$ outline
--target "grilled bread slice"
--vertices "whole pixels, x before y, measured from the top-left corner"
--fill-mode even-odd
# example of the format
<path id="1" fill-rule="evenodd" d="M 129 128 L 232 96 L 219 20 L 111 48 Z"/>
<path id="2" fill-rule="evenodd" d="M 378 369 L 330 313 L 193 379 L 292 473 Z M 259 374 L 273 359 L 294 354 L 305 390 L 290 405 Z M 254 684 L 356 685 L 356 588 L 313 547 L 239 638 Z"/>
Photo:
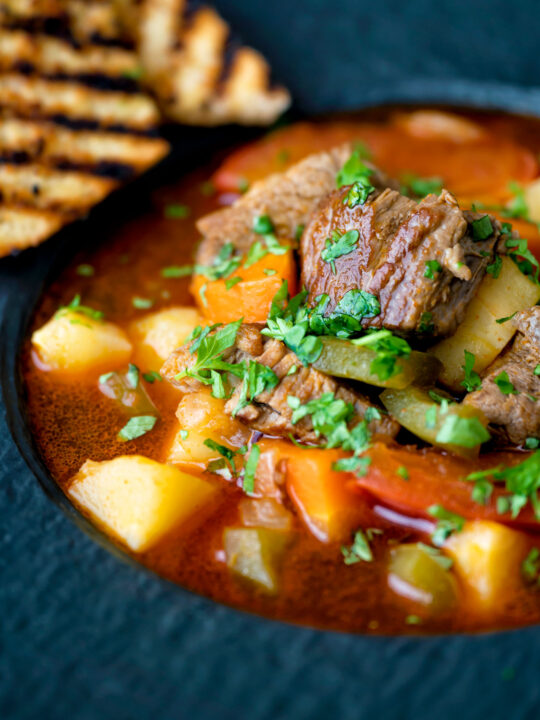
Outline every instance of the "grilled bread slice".
<path id="1" fill-rule="evenodd" d="M 216 125 L 225 123 L 256 124 L 264 125 L 272 122 L 290 105 L 290 95 L 284 87 L 272 87 L 270 80 L 270 68 L 261 54 L 250 48 L 241 46 L 235 38 L 231 37 L 229 26 L 213 8 L 196 5 L 186 0 L 115 0 L 120 19 L 123 19 L 125 32 L 131 34 L 139 52 L 144 80 L 152 88 L 166 117 L 177 122 L 199 125 Z"/>
<path id="2" fill-rule="evenodd" d="M 65 224 L 85 214 L 119 185 L 156 163 L 168 152 L 169 144 L 156 135 L 161 115 L 155 101 L 138 87 L 136 80 L 139 64 L 137 54 L 123 43 L 112 4 L 107 2 L 68 0 L 19 0 L 12 2 L 1 0 L 0 5 L 0 256 L 38 244 Z M 46 34 L 50 20 L 56 21 L 55 35 Z"/>

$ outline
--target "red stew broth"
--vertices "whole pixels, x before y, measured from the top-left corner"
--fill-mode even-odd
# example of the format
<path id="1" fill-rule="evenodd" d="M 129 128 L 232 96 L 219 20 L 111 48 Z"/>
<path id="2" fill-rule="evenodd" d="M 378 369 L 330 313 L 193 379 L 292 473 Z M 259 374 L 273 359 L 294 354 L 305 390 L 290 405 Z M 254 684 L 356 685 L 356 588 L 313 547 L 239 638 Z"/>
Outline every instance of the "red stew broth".
<path id="1" fill-rule="evenodd" d="M 502 598 L 497 613 L 480 616 L 464 603 L 458 609 L 431 616 L 415 603 L 395 594 L 388 586 L 385 553 L 388 541 L 426 540 L 427 535 L 414 530 L 414 522 L 402 527 L 382 518 L 375 506 L 358 495 L 366 513 L 364 527 L 381 527 L 385 533 L 373 539 L 374 562 L 344 565 L 340 543 L 321 543 L 311 535 L 300 518 L 296 517 L 294 540 L 285 555 L 281 570 L 280 593 L 270 598 L 231 574 L 223 559 L 222 529 L 239 523 L 238 502 L 246 495 L 235 485 L 215 477 L 223 490 L 218 503 L 169 535 L 149 551 L 136 557 L 140 562 L 171 581 L 223 603 L 279 619 L 326 628 L 374 633 L 444 632 L 520 626 L 540 621 L 540 594 L 527 589 Z M 188 278 L 164 279 L 160 272 L 165 266 L 190 264 L 197 235 L 195 220 L 232 199 L 230 194 L 244 171 L 251 181 L 271 170 L 278 170 L 311 151 L 346 139 L 343 128 L 330 121 L 308 129 L 270 135 L 271 153 L 264 143 L 255 150 L 249 147 L 225 162 L 214 181 L 227 194 L 208 196 L 203 185 L 215 168 L 198 171 L 153 194 L 152 209 L 136 217 L 92 251 L 78 256 L 47 289 L 36 310 L 31 330 L 42 326 L 58 308 L 80 294 L 85 305 L 103 311 L 107 319 L 124 328 L 134 319 L 173 305 L 193 305 Z M 179 425 L 174 415 L 180 396 L 160 382 L 145 386 L 162 417 L 152 432 L 128 444 L 117 441 L 117 434 L 127 418 L 115 403 L 100 393 L 96 382 L 67 382 L 39 369 L 27 341 L 22 360 L 30 424 L 47 467 L 63 489 L 87 459 L 101 461 L 132 452 L 165 462 L 169 444 Z M 388 158 L 387 166 L 379 160 L 383 170 L 420 173 L 431 176 L 446 176 L 440 164 L 449 150 L 447 142 L 439 144 L 412 137 L 407 149 L 396 155 L 398 136 L 384 124 L 388 110 L 346 121 L 355 124 L 358 136 L 383 148 L 374 154 Z M 519 163 L 524 180 L 537 174 L 534 158 L 540 147 L 540 125 L 539 121 L 489 114 L 479 117 L 484 127 L 492 127 L 503 147 L 518 140 L 534 153 L 521 155 Z M 190 215 L 182 219 L 165 219 L 164 208 L 171 203 L 187 205 Z M 151 298 L 154 304 L 150 310 L 137 310 L 131 302 L 134 297 Z M 93 277 L 81 277 L 76 270 L 81 263 L 89 263 L 95 270 Z M 498 147 L 493 138 L 480 156 L 489 157 Z M 421 626 L 407 624 L 411 615 L 423 617 Z"/>

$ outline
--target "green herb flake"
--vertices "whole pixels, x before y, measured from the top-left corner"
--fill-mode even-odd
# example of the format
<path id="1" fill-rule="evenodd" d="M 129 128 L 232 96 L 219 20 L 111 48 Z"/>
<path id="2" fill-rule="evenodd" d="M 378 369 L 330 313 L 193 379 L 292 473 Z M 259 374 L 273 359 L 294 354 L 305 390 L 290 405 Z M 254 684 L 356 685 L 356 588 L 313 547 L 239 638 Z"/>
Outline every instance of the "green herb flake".
<path id="1" fill-rule="evenodd" d="M 444 444 L 451 444 L 472 449 L 489 440 L 491 436 L 484 426 L 477 417 L 466 418 L 453 414 L 449 414 L 445 418 L 436 436 L 436 442 Z"/>
<path id="2" fill-rule="evenodd" d="M 144 435 L 153 429 L 157 421 L 155 416 L 148 415 L 146 416 L 140 416 L 132 417 L 122 429 L 118 432 L 118 439 L 124 441 L 130 441 L 138 438 Z"/>
<path id="3" fill-rule="evenodd" d="M 132 304 L 134 308 L 142 310 L 150 309 L 154 305 L 154 301 L 150 299 L 136 296 L 132 298 Z"/>
<path id="4" fill-rule="evenodd" d="M 368 562 L 373 562 L 373 554 L 368 539 L 362 530 L 359 530 L 355 533 L 353 542 L 351 546 L 342 546 L 341 551 L 346 565 L 356 564 L 361 561 Z"/>
<path id="5" fill-rule="evenodd" d="M 126 69 L 122 71 L 122 77 L 135 81 L 140 80 L 143 76 L 143 70 L 142 66 L 134 66 L 134 67 Z"/>
<path id="6" fill-rule="evenodd" d="M 321 252 L 321 257 L 323 261 L 330 264 L 334 274 L 336 274 L 335 260 L 353 252 L 359 239 L 359 234 L 358 230 L 350 230 L 340 236 L 339 231 L 333 230 L 331 238 L 326 238 L 325 247 Z"/>
<path id="7" fill-rule="evenodd" d="M 499 277 L 502 266 L 502 259 L 500 255 L 496 255 L 493 263 L 486 265 L 486 272 L 496 279 Z"/>
<path id="8" fill-rule="evenodd" d="M 301 238 L 303 233 L 306 225 L 300 224 L 296 226 L 294 237 L 294 239 L 297 243 Z"/>
<path id="9" fill-rule="evenodd" d="M 508 395 L 512 394 L 516 395 L 520 393 L 514 386 L 511 382 L 506 371 L 503 371 L 494 378 L 494 382 L 497 386 L 503 395 Z"/>
<path id="10" fill-rule="evenodd" d="M 132 389 L 136 389 L 138 387 L 140 379 L 140 372 L 138 367 L 130 362 L 126 376 L 126 382 Z"/>
<path id="11" fill-rule="evenodd" d="M 439 177 L 431 177 L 423 178 L 412 173 L 406 173 L 401 178 L 401 190 L 402 194 L 419 198 L 422 198 L 430 194 L 440 194 L 443 188 L 443 180 Z"/>
<path id="12" fill-rule="evenodd" d="M 214 183 L 210 180 L 201 183 L 200 188 L 201 193 L 206 197 L 210 197 L 216 194 L 216 189 Z"/>
<path id="13" fill-rule="evenodd" d="M 515 312 L 509 316 L 504 317 L 496 319 L 496 323 L 501 324 L 503 324 L 507 322 L 513 318 L 516 315 L 517 311 Z"/>
<path id="14" fill-rule="evenodd" d="M 77 275 L 85 277 L 90 277 L 95 274 L 95 270 L 93 266 L 88 264 L 81 264 L 77 266 L 76 271 Z"/>
<path id="15" fill-rule="evenodd" d="M 267 215 L 262 215 L 256 217 L 253 224 L 252 229 L 256 234 L 265 235 L 274 233 L 274 226 L 269 216 Z"/>
<path id="16" fill-rule="evenodd" d="M 442 265 L 436 260 L 429 260 L 425 262 L 426 267 L 424 273 L 424 277 L 430 279 L 435 279 L 435 274 L 439 273 L 442 269 Z"/>
<path id="17" fill-rule="evenodd" d="M 464 351 L 465 357 L 465 363 L 462 367 L 465 375 L 464 380 L 460 383 L 468 392 L 472 392 L 477 389 L 481 388 L 482 383 L 479 374 L 474 369 L 475 359 L 475 355 L 467 350 Z"/>
<path id="18" fill-rule="evenodd" d="M 71 312 L 85 316 L 97 322 L 102 322 L 104 318 L 104 313 L 102 312 L 81 304 L 81 297 L 78 293 L 67 306 L 60 306 L 55 315 L 55 317 L 61 317 Z"/>
<path id="19" fill-rule="evenodd" d="M 397 468 L 396 473 L 396 474 L 404 480 L 407 481 L 411 478 L 409 472 L 405 466 L 401 466 Z"/>
<path id="20" fill-rule="evenodd" d="M 372 192 L 376 189 L 373 185 L 371 185 L 368 179 L 369 175 L 361 180 L 357 180 L 350 188 L 344 198 L 343 203 L 348 205 L 351 210 L 358 205 L 363 206 Z"/>
<path id="21" fill-rule="evenodd" d="M 244 280 L 240 277 L 236 276 L 237 277 L 230 277 L 225 279 L 225 286 L 227 291 Z"/>
<path id="22" fill-rule="evenodd" d="M 417 542 L 417 547 L 421 549 L 437 562 L 438 565 L 446 571 L 450 570 L 453 565 L 453 559 L 443 554 L 439 548 L 421 542 Z"/>
<path id="23" fill-rule="evenodd" d="M 191 275 L 194 269 L 192 265 L 185 265 L 183 266 L 171 266 L 162 268 L 161 272 L 161 276 L 164 278 L 170 279 L 186 277 Z"/>
<path id="24" fill-rule="evenodd" d="M 435 327 L 432 321 L 433 316 L 431 312 L 423 312 L 420 318 L 420 322 L 418 327 L 418 331 L 423 334 L 430 334 L 430 335 L 434 333 Z"/>
<path id="25" fill-rule="evenodd" d="M 540 439 L 536 437 L 528 437 L 525 441 L 525 448 L 531 450 L 535 450 L 539 448 L 540 446 Z"/>
<path id="26" fill-rule="evenodd" d="M 425 427 L 428 429 L 434 429 L 437 424 L 437 409 L 434 405 L 426 410 L 425 417 Z"/>
<path id="27" fill-rule="evenodd" d="M 245 178 L 239 178 L 237 188 L 239 193 L 244 194 L 248 191 L 249 187 L 249 181 Z"/>
<path id="28" fill-rule="evenodd" d="M 451 534 L 462 531 L 465 523 L 465 518 L 457 514 L 447 510 L 441 505 L 436 504 L 429 507 L 427 511 L 431 516 L 437 519 L 435 530 L 432 536 L 432 542 L 437 546 L 441 547 Z"/>
<path id="29" fill-rule="evenodd" d="M 530 277 L 533 282 L 540 285 L 540 265 L 538 261 L 528 248 L 528 242 L 525 238 L 514 237 L 512 234 L 512 226 L 506 222 L 502 227 L 505 234 L 505 246 L 508 254 L 523 274 Z"/>
<path id="30" fill-rule="evenodd" d="M 100 375 L 98 381 L 99 384 L 105 384 L 116 374 L 113 372 L 107 372 L 107 373 Z"/>
<path id="31" fill-rule="evenodd" d="M 273 276 L 278 273 L 276 269 L 269 268 L 265 268 L 264 270 L 263 268 L 263 273 L 267 276 Z"/>
<path id="32" fill-rule="evenodd" d="M 357 145 L 355 149 L 336 176 L 336 183 L 338 188 L 349 185 L 353 185 L 356 181 L 363 183 L 372 175 L 373 171 L 364 164 L 363 160 L 367 159 L 363 153 L 363 148 Z"/>
<path id="33" fill-rule="evenodd" d="M 181 440 L 185 440 L 187 439 L 189 435 L 189 431 L 184 429 L 180 429 L 179 433 Z"/>
<path id="34" fill-rule="evenodd" d="M 152 384 L 156 381 L 161 382 L 163 381 L 163 379 L 159 372 L 155 371 L 148 371 L 150 372 L 143 373 L 143 379 L 150 384 Z"/>
<path id="35" fill-rule="evenodd" d="M 191 214 L 191 210 L 187 205 L 181 204 L 170 204 L 165 207 L 164 215 L 166 219 L 183 219 L 187 218 Z"/>
<path id="36" fill-rule="evenodd" d="M 533 372 L 535 376 L 540 376 L 540 364 L 538 364 L 535 368 Z"/>
<path id="37" fill-rule="evenodd" d="M 287 164 L 291 157 L 291 151 L 285 148 L 281 148 L 276 154 L 276 160 L 278 164 L 283 165 Z"/>
<path id="38" fill-rule="evenodd" d="M 532 547 L 527 556 L 522 563 L 521 568 L 521 573 L 523 578 L 527 584 L 532 585 L 540 586 L 540 551 L 537 547 Z"/>
<path id="39" fill-rule="evenodd" d="M 243 483 L 243 491 L 251 495 L 254 491 L 255 479 L 256 471 L 260 456 L 260 446 L 254 443 L 251 448 L 248 458 L 245 465 Z"/>
<path id="40" fill-rule="evenodd" d="M 421 625 L 422 623 L 422 619 L 417 615 L 411 614 L 406 616 L 405 621 L 406 625 Z"/>
<path id="41" fill-rule="evenodd" d="M 473 239 L 476 241 L 482 241 L 492 236 L 494 231 L 492 223 L 490 218 L 488 215 L 484 215 L 484 216 L 476 220 L 471 223 Z"/>

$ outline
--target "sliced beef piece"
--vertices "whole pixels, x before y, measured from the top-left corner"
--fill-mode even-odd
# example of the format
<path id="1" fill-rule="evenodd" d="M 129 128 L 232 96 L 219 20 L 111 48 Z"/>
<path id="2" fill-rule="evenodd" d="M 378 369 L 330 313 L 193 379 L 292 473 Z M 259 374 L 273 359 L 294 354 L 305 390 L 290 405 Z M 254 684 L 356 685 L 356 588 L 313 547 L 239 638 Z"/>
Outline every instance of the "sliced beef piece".
<path id="1" fill-rule="evenodd" d="M 351 154 L 353 146 L 346 144 L 329 151 L 309 156 L 282 173 L 272 175 L 254 184 L 251 189 L 230 207 L 205 216 L 198 221 L 197 226 L 203 237 L 198 249 L 196 260 L 200 265 L 210 265 L 223 245 L 231 242 L 240 254 L 245 253 L 256 239 L 261 239 L 252 230 L 255 217 L 262 215 L 269 215 L 276 229 L 277 236 L 290 241 L 295 237 L 298 226 L 306 224 L 319 201 L 336 188 L 336 175 Z M 396 184 L 376 169 L 370 180 L 376 187 L 387 187 Z"/>
<path id="2" fill-rule="evenodd" d="M 419 203 L 391 189 L 373 192 L 365 203 L 351 208 L 347 200 L 349 186 L 335 191 L 321 203 L 304 232 L 301 242 L 302 283 L 309 291 L 311 301 L 324 292 L 331 298 L 326 312 L 331 312 L 345 293 L 354 288 L 359 288 L 378 296 L 381 306 L 380 316 L 364 320 L 365 326 L 384 327 L 405 333 L 426 331 L 434 335 L 447 335 L 452 333 L 460 322 L 484 275 L 486 267 L 493 259 L 500 232 L 500 224 L 491 218 L 494 234 L 481 242 L 473 239 L 470 224 L 482 215 L 461 211 L 454 197 L 444 189 L 439 196 L 429 195 Z M 335 231 L 341 236 L 349 230 L 358 230 L 359 236 L 352 252 L 335 259 L 335 272 L 330 263 L 320 255 Z M 440 263 L 441 271 L 432 270 L 433 277 L 425 277 L 428 260 Z"/>
<path id="3" fill-rule="evenodd" d="M 519 313 L 512 319 L 519 332 L 510 347 L 491 364 L 482 377 L 482 387 L 466 396 L 465 402 L 481 409 L 490 423 L 501 427 L 505 435 L 512 444 L 523 445 L 528 437 L 540 438 L 540 376 L 534 374 L 535 369 L 540 363 L 540 307 L 538 306 Z M 518 394 L 504 394 L 494 381 L 504 370 Z"/>
<path id="4" fill-rule="evenodd" d="M 297 397 L 304 404 L 329 392 L 355 406 L 356 422 L 363 418 L 368 408 L 374 407 L 370 401 L 360 393 L 333 378 L 310 367 L 304 367 L 295 354 L 280 341 L 267 338 L 261 334 L 259 325 L 245 324 L 240 327 L 234 346 L 224 352 L 223 359 L 229 363 L 240 363 L 246 360 L 253 360 L 272 369 L 280 381 L 276 387 L 257 396 L 256 400 L 239 411 L 236 416 L 251 428 L 269 435 L 286 437 L 290 435 L 304 442 L 316 442 L 318 438 L 315 434 L 309 417 L 304 418 L 296 424 L 292 425 L 292 410 L 287 401 L 288 396 Z M 161 370 L 161 375 L 184 392 L 192 392 L 200 388 L 200 381 L 187 377 L 176 381 L 175 376 L 183 370 L 192 367 L 196 360 L 196 354 L 191 354 L 188 346 L 181 346 L 168 358 Z M 388 441 L 397 435 L 399 424 L 388 416 L 381 413 L 381 417 L 368 423 L 374 439 Z M 240 394 L 240 382 L 237 385 L 232 396 L 227 402 L 225 410 L 232 415 L 238 403 Z M 294 364 L 298 370 L 292 375 L 287 374 Z"/>

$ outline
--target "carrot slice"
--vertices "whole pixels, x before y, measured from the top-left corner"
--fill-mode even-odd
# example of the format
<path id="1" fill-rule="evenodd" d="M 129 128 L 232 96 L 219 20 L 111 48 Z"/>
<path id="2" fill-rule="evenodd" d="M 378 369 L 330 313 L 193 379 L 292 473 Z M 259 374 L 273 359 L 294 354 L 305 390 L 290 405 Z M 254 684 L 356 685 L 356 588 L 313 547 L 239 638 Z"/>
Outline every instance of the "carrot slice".
<path id="1" fill-rule="evenodd" d="M 367 491 L 380 501 L 410 514 L 428 517 L 427 508 L 436 503 L 468 519 L 482 519 L 491 520 L 518 527 L 540 527 L 529 504 L 520 513 L 517 518 L 512 519 L 509 513 L 499 514 L 496 507 L 498 498 L 506 494 L 501 488 L 495 488 L 491 497 L 484 506 L 472 500 L 473 483 L 463 479 L 470 473 L 502 464 L 515 464 L 526 456 L 513 453 L 495 453 L 483 457 L 480 469 L 477 463 L 433 452 L 401 448 L 392 448 L 377 442 L 369 452 L 371 464 L 366 475 L 351 480 L 351 486 Z M 404 472 L 399 468 L 406 468 L 408 480 L 403 479 Z"/>
<path id="2" fill-rule="evenodd" d="M 227 278 L 210 281 L 203 275 L 195 275 L 192 281 L 191 290 L 201 311 L 208 321 L 226 323 L 231 322 L 243 317 L 245 322 L 265 322 L 274 296 L 285 279 L 288 283 L 289 292 L 294 293 L 296 286 L 296 269 L 292 250 L 290 250 L 282 255 L 268 254 L 248 268 L 241 266 Z M 230 284 L 237 279 L 236 284 Z"/>

